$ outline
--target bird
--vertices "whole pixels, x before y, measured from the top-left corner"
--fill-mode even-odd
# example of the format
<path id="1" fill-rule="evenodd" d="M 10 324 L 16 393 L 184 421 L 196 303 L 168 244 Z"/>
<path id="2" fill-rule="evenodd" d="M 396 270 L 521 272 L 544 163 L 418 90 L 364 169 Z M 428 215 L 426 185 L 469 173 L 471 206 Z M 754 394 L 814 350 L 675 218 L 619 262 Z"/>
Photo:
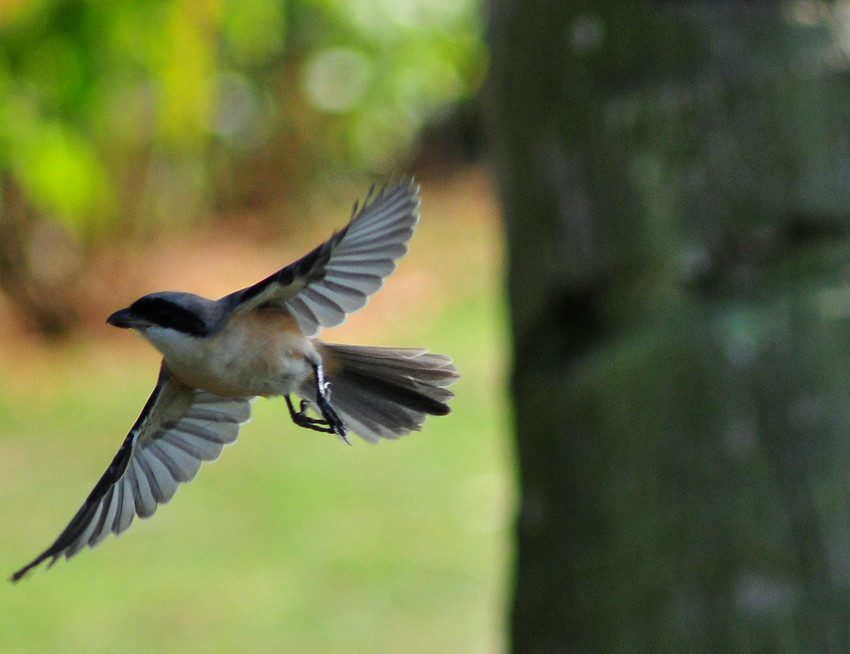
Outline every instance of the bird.
<path id="1" fill-rule="evenodd" d="M 372 443 L 421 430 L 427 415 L 442 416 L 451 412 L 448 403 L 455 394 L 447 388 L 460 377 L 452 358 L 423 349 L 332 344 L 317 338 L 322 329 L 341 325 L 349 314 L 363 308 L 404 256 L 419 219 L 420 189 L 411 176 L 369 191 L 363 203 L 355 203 L 348 224 L 306 255 L 255 284 L 215 300 L 185 292 L 165 291 L 146 295 L 107 317 L 107 325 L 134 330 L 163 354 L 157 382 L 142 411 L 108 467 L 73 518 L 51 546 L 10 577 L 15 582 L 46 560 L 48 567 L 129 528 L 135 517 L 147 518 L 173 497 L 179 485 L 193 480 L 203 462 L 217 460 L 224 446 L 235 442 L 241 425 L 250 419 L 252 403 L 259 397 L 284 397 L 292 420 L 299 427 L 337 436 L 348 444 L 351 432 Z M 297 409 L 292 396 L 300 398 Z"/>

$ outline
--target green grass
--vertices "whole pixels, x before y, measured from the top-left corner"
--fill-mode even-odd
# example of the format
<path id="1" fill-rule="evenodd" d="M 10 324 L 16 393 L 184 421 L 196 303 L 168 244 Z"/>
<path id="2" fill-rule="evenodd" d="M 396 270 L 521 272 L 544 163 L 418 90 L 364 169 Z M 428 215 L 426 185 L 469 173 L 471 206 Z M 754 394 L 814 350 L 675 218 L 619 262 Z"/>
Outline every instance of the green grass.
<path id="1" fill-rule="evenodd" d="M 216 652 L 391 653 L 441 652 L 494 653 L 503 650 L 503 617 L 510 569 L 510 513 L 514 491 L 504 398 L 502 308 L 495 289 L 453 301 L 433 324 L 392 336 L 390 344 L 425 344 L 432 350 L 452 354 L 462 373 L 450 417 L 429 420 L 423 433 L 373 447 L 357 438 L 353 447 L 291 425 L 283 401 L 258 401 L 252 421 L 217 463 L 209 464 L 150 520 L 137 521 L 129 531 L 48 570 L 38 569 L 19 584 L 0 583 L 0 652 Z M 89 345 L 61 356 L 51 384 L 17 384 L 21 371 L 0 366 L 0 573 L 9 574 L 48 545 L 69 520 L 108 463 L 151 389 L 157 363 L 153 353 L 124 372 L 119 366 L 87 367 Z"/>

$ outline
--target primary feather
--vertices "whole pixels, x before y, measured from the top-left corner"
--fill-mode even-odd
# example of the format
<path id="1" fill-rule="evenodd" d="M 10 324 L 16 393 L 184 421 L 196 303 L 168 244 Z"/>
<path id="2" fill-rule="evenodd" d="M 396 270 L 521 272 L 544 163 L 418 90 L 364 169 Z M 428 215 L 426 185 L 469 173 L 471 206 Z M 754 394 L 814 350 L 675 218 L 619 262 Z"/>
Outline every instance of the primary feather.
<path id="1" fill-rule="evenodd" d="M 250 419 L 250 398 L 225 398 L 181 384 L 163 365 L 158 382 L 139 419 L 130 431 L 111 464 L 73 518 L 54 543 L 35 559 L 12 576 L 16 581 L 32 568 L 51 558 L 50 566 L 61 557 L 70 558 L 86 546 L 94 547 L 111 533 L 119 534 L 129 528 L 136 516 L 147 517 L 153 515 L 158 505 L 170 501 L 180 483 L 191 481 L 197 473 L 202 462 L 216 460 L 225 445 L 235 442 L 241 425 Z"/>
<path id="2" fill-rule="evenodd" d="M 256 284 L 225 297 L 234 304 L 235 312 L 247 311 L 264 305 L 277 306 L 289 310 L 306 336 L 315 336 L 324 328 L 334 327 L 343 323 L 347 315 L 364 307 L 370 296 L 382 287 L 385 279 L 396 269 L 396 261 L 408 251 L 407 244 L 419 219 L 418 211 L 420 204 L 417 185 L 411 180 L 403 180 L 392 186 L 370 195 L 361 207 L 355 207 L 349 224 L 307 255 Z"/>

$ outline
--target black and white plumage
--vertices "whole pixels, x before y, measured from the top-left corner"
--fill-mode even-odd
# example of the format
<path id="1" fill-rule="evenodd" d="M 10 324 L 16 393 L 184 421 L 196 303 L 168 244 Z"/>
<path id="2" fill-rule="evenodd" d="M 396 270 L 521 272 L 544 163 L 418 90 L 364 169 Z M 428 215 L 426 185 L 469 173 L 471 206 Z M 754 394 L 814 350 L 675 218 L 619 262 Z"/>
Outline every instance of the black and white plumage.
<path id="1" fill-rule="evenodd" d="M 254 285 L 213 301 L 190 293 L 164 292 L 147 295 L 109 317 L 108 324 L 136 330 L 164 355 L 157 386 L 114 459 L 70 523 L 50 547 L 11 577 L 15 582 L 40 563 L 73 556 L 86 546 L 94 547 L 111 533 L 119 534 L 128 529 L 135 517 L 148 517 L 172 498 L 180 484 L 193 480 L 203 462 L 217 459 L 225 445 L 235 442 L 241 425 L 250 419 L 250 403 L 257 397 L 285 396 L 292 419 L 300 426 L 346 438 L 349 430 L 371 442 L 396 438 L 420 429 L 427 415 L 447 415 L 453 393 L 447 389 L 459 376 L 450 358 L 418 349 L 327 344 L 316 338 L 322 328 L 340 325 L 349 314 L 364 307 L 404 255 L 418 219 L 418 188 L 409 179 L 370 195 L 361 207 L 356 206 L 348 225 L 304 257 Z M 294 407 L 290 394 L 301 397 L 300 408 Z"/>

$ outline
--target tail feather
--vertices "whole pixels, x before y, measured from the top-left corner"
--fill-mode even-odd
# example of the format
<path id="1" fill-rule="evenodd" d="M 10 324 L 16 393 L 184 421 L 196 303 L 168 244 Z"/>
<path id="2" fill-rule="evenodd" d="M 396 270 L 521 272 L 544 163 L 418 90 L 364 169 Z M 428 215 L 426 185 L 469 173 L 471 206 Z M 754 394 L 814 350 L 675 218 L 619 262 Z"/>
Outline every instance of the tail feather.
<path id="1" fill-rule="evenodd" d="M 420 431 L 427 415 L 446 415 L 451 411 L 447 403 L 455 394 L 445 388 L 458 380 L 459 374 L 449 357 L 430 353 L 422 349 L 339 345 L 321 343 L 321 349 L 330 385 L 331 403 L 349 429 L 371 442 L 376 442 L 382 438 L 395 439 L 414 431 Z M 313 400 L 315 392 L 307 382 L 301 390 L 306 399 Z"/>

